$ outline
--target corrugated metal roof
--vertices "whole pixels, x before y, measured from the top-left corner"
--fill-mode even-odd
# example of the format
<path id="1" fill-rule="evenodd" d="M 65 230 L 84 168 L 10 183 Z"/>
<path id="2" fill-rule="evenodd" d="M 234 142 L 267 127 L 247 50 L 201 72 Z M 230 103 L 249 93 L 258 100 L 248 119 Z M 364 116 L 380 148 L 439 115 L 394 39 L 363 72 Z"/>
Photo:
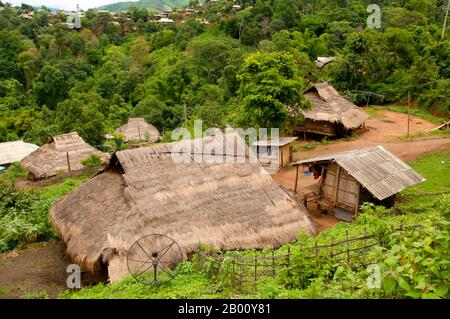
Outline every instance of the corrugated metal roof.
<path id="1" fill-rule="evenodd" d="M 39 148 L 39 146 L 32 144 L 24 142 L 20 140 L 19 141 L 15 141 L 0 143 L 0 165 L 4 164 L 8 164 L 21 161 L 24 158 Z"/>
<path id="2" fill-rule="evenodd" d="M 329 162 L 333 161 L 343 168 L 371 193 L 380 200 L 387 198 L 399 192 L 408 187 L 426 180 L 409 166 L 394 155 L 381 146 L 360 149 L 319 157 L 298 161 L 292 165 L 298 165 L 322 162 Z"/>

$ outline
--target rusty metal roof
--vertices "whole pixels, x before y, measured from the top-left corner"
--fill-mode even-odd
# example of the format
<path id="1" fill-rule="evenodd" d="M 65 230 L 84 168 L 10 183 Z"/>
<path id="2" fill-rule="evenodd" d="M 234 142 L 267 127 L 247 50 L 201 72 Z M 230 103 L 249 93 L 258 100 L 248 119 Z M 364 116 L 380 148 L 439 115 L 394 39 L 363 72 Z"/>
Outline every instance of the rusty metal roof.
<path id="1" fill-rule="evenodd" d="M 292 165 L 299 165 L 323 162 L 335 162 L 344 169 L 352 176 L 373 195 L 380 200 L 387 198 L 399 192 L 408 187 L 426 180 L 409 166 L 394 155 L 381 146 L 360 149 L 313 158 L 299 161 Z"/>

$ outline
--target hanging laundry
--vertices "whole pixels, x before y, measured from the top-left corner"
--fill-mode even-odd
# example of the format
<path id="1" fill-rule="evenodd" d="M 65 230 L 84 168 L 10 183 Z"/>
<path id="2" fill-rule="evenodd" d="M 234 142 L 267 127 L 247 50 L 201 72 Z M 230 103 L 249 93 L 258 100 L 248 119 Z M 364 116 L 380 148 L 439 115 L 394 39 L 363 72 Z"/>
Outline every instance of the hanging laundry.
<path id="1" fill-rule="evenodd" d="M 310 171 L 309 166 L 304 166 L 303 168 L 304 172 L 304 176 L 311 176 L 312 174 Z"/>

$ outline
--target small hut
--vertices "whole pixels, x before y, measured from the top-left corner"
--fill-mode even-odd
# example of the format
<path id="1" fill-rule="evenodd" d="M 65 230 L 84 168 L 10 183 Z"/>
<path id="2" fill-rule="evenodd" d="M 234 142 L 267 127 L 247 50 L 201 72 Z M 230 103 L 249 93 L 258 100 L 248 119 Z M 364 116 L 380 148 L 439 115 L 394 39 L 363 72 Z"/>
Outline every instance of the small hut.
<path id="1" fill-rule="evenodd" d="M 12 141 L 8 142 L 0 143 L 0 165 L 5 165 L 10 164 L 16 162 L 20 162 L 24 158 L 39 148 L 39 146 L 30 143 L 26 143 L 21 140 L 17 141 Z"/>
<path id="2" fill-rule="evenodd" d="M 67 252 L 85 271 L 98 271 L 103 264 L 107 265 L 110 281 L 117 281 L 127 274 L 126 255 L 132 244 L 144 235 L 153 234 L 164 234 L 174 239 L 182 249 L 184 255 L 188 256 L 197 250 L 200 242 L 227 250 L 257 248 L 268 246 L 278 247 L 287 242 L 295 240 L 299 230 L 315 231 L 305 207 L 296 203 L 266 174 L 262 174 L 260 164 L 245 161 L 249 156 L 248 148 L 244 156 L 238 157 L 228 151 L 234 148 L 222 148 L 224 135 L 216 135 L 205 138 L 119 151 L 113 156 L 107 169 L 55 203 L 50 211 L 51 221 L 67 244 Z M 202 157 L 202 150 L 210 149 L 216 145 L 220 148 L 213 153 L 214 158 L 223 160 L 223 164 L 210 163 L 206 160 L 182 163 L 175 162 L 173 154 L 186 155 L 187 160 Z M 184 146 L 192 143 L 194 147 L 187 151 Z M 237 135 L 237 143 L 246 145 Z"/>
<path id="3" fill-rule="evenodd" d="M 291 110 L 289 115 L 297 116 L 302 115 L 305 120 L 293 129 L 293 135 L 302 136 L 306 139 L 306 133 L 312 133 L 331 137 L 339 135 L 346 135 L 358 128 L 364 127 L 365 121 L 369 118 L 368 114 L 363 111 L 356 105 L 340 95 L 338 91 L 326 82 L 315 85 L 304 93 L 304 97 L 311 102 L 311 108 L 307 110 L 301 110 L 300 114 L 296 114 Z"/>
<path id="4" fill-rule="evenodd" d="M 59 135 L 52 138 L 50 142 L 44 145 L 23 159 L 21 162 L 22 167 L 31 173 L 35 179 L 43 179 L 58 175 L 58 174 L 81 170 L 85 168 L 80 162 L 93 154 L 97 155 L 101 158 L 103 162 L 107 162 L 109 155 L 99 151 L 88 144 L 75 132 L 67 134 Z"/>
<path id="5" fill-rule="evenodd" d="M 271 172 L 277 172 L 281 168 L 286 166 L 292 162 L 293 154 L 291 145 L 298 137 L 278 137 L 276 138 L 271 138 L 263 140 L 256 141 L 252 143 L 253 150 L 257 155 L 260 162 L 265 169 Z"/>
<path id="6" fill-rule="evenodd" d="M 154 143 L 160 140 L 160 134 L 158 130 L 152 125 L 146 122 L 144 118 L 130 118 L 127 123 L 115 130 L 116 133 L 124 134 L 126 142 L 143 142 Z"/>
<path id="7" fill-rule="evenodd" d="M 332 62 L 337 58 L 335 57 L 318 57 L 316 61 L 315 62 L 316 67 L 320 70 L 322 69 L 328 64 Z"/>
<path id="8" fill-rule="evenodd" d="M 373 201 L 383 204 L 388 204 L 392 203 L 393 196 L 407 187 L 423 182 L 425 179 L 405 163 L 381 146 L 360 149 L 314 158 L 299 161 L 293 164 L 297 169 L 295 185 L 295 192 L 297 192 L 299 167 L 303 167 L 305 172 L 314 173 L 315 178 L 319 180 L 318 197 L 318 203 L 321 211 L 333 212 L 337 218 L 349 221 L 356 215 L 360 206 L 364 202 Z"/>

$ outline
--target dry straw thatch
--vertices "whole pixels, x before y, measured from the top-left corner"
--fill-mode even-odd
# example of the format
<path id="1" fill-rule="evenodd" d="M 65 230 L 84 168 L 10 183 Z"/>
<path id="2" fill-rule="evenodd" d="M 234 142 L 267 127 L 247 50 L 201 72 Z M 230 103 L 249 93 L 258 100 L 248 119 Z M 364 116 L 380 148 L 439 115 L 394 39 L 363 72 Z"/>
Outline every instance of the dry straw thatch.
<path id="1" fill-rule="evenodd" d="M 202 150 L 223 140 L 226 134 L 201 139 L 165 144 L 118 152 L 113 156 L 107 169 L 54 204 L 50 212 L 52 222 L 67 244 L 67 252 L 83 268 L 90 271 L 96 271 L 101 263 L 107 263 L 110 281 L 115 281 L 127 274 L 126 254 L 133 242 L 145 235 L 156 233 L 168 235 L 180 245 L 185 256 L 195 252 L 201 242 L 228 250 L 233 249 L 260 248 L 268 245 L 276 247 L 294 240 L 299 230 L 316 231 L 304 206 L 300 206 L 285 193 L 268 174 L 263 174 L 259 164 L 239 163 L 208 164 L 204 162 L 175 164 L 170 153 L 181 145 L 195 144 L 194 151 L 182 151 L 190 157 L 201 156 Z M 237 159 L 225 147 L 219 146 L 214 154 L 216 159 Z M 245 158 L 251 157 L 247 147 Z M 234 135 L 235 140 L 243 141 Z"/>
<path id="2" fill-rule="evenodd" d="M 152 125 L 146 122 L 144 118 L 129 118 L 128 123 L 121 126 L 114 132 L 125 135 L 125 142 L 134 141 L 154 143 L 160 140 L 160 134 L 158 130 Z"/>
<path id="3" fill-rule="evenodd" d="M 312 106 L 310 110 L 302 110 L 301 113 L 305 119 L 309 119 L 315 121 L 325 121 L 333 123 L 340 123 L 347 129 L 354 129 L 360 127 L 369 118 L 368 114 L 363 111 L 356 105 L 340 95 L 338 91 L 326 82 L 316 84 L 316 85 L 309 90 L 305 92 L 304 97 L 311 102 Z"/>
<path id="4" fill-rule="evenodd" d="M 53 137 L 52 141 L 44 145 L 26 157 L 21 162 L 21 166 L 32 174 L 34 178 L 41 179 L 55 176 L 63 172 L 75 171 L 84 169 L 84 166 L 80 162 L 92 154 L 98 155 L 102 160 L 103 162 L 107 162 L 109 158 L 108 154 L 100 152 L 88 144 L 75 132 L 72 133 L 60 135 Z"/>

